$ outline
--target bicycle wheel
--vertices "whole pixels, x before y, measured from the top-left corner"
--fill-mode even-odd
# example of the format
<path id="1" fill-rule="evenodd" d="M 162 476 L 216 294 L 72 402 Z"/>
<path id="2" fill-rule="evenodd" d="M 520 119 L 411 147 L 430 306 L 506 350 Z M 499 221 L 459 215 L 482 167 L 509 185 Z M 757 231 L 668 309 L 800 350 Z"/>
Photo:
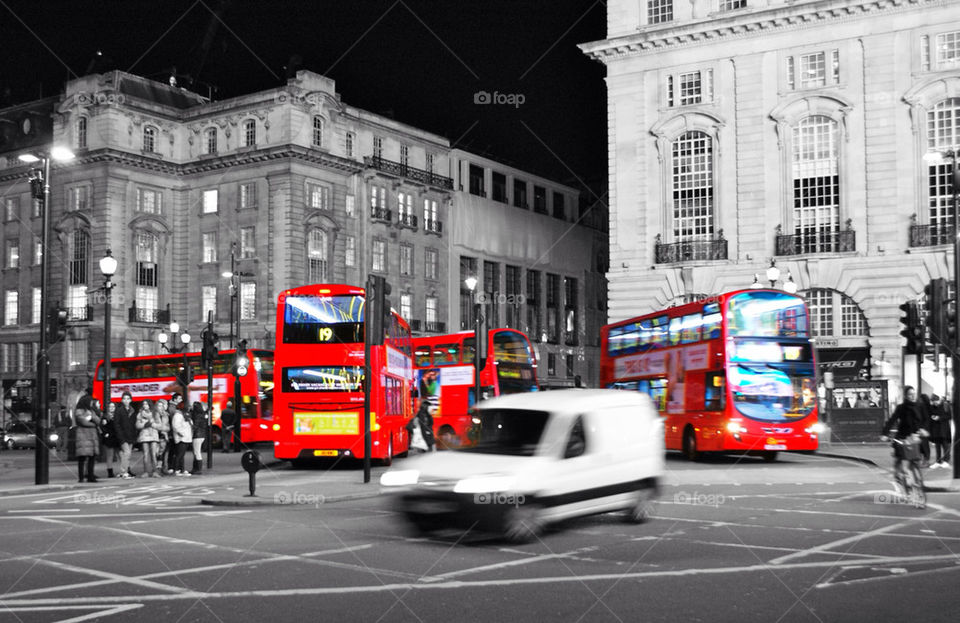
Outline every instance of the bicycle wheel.
<path id="1" fill-rule="evenodd" d="M 924 509 L 926 504 L 926 497 L 923 482 L 922 475 L 916 463 L 912 462 L 908 470 L 910 483 L 910 497 L 915 507 L 919 509 Z"/>

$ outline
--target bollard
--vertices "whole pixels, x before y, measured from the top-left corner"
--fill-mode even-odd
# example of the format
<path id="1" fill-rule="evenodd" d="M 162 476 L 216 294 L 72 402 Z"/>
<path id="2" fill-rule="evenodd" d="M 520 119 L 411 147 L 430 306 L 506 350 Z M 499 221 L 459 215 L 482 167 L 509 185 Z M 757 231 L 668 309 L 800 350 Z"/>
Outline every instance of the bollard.
<path id="1" fill-rule="evenodd" d="M 241 464 L 245 471 L 247 471 L 249 476 L 249 485 L 250 493 L 247 497 L 256 497 L 255 493 L 256 483 L 255 479 L 256 473 L 262 466 L 259 452 L 255 450 L 246 450 L 241 458 Z"/>

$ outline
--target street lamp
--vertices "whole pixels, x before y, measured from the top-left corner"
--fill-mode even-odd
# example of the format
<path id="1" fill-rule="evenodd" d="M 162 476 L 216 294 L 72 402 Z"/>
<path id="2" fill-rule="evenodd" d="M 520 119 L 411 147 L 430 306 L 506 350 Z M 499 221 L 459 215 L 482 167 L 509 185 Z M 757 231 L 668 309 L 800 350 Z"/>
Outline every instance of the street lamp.
<path id="1" fill-rule="evenodd" d="M 791 294 L 796 294 L 798 290 L 798 285 L 793 279 L 792 274 L 788 269 L 787 279 L 784 283 L 783 288 L 784 291 Z"/>
<path id="2" fill-rule="evenodd" d="M 474 391 L 474 399 L 475 404 L 480 402 L 481 398 L 481 373 L 480 348 L 482 317 L 481 310 L 481 306 L 475 293 L 478 282 L 476 277 L 471 276 L 465 279 L 464 282 L 471 294 L 471 298 L 473 302 L 475 335 L 474 340 L 475 347 L 474 358 L 474 370 L 475 374 Z"/>
<path id="3" fill-rule="evenodd" d="M 780 279 L 781 273 L 780 269 L 776 267 L 775 260 L 771 259 L 770 266 L 767 268 L 766 273 L 767 280 L 770 282 L 770 288 L 775 288 L 776 282 Z"/>
<path id="4" fill-rule="evenodd" d="M 754 280 L 750 287 L 752 289 L 760 289 L 763 287 L 759 280 L 759 274 L 755 272 L 754 279 Z"/>
<path id="5" fill-rule="evenodd" d="M 110 293 L 115 284 L 110 280 L 116 272 L 118 264 L 117 260 L 112 257 L 111 250 L 107 249 L 106 254 L 99 262 L 101 272 L 104 277 L 105 308 L 104 317 L 104 325 L 105 329 L 104 340 L 103 389 L 103 401 L 102 408 L 105 415 L 108 411 L 112 396 L 111 395 L 111 302 Z"/>
<path id="6" fill-rule="evenodd" d="M 182 346 L 171 345 L 173 346 L 167 346 L 170 337 L 164 330 L 158 334 L 157 339 L 163 349 L 170 353 L 177 353 L 185 351 L 191 340 L 191 337 L 187 331 L 180 332 L 180 325 L 176 322 L 171 322 L 169 327 L 170 334 L 175 336 L 179 333 L 179 340 Z"/>
<path id="7" fill-rule="evenodd" d="M 71 161 L 75 155 L 65 147 L 53 146 L 48 153 L 37 154 L 31 153 L 20 154 L 19 161 L 28 164 L 40 164 L 29 172 L 32 198 L 41 202 L 42 225 L 40 250 L 41 256 L 41 301 L 39 354 L 37 364 L 37 389 L 39 393 L 38 410 L 35 414 L 35 431 L 37 439 L 35 455 L 35 484 L 49 484 L 49 449 L 47 442 L 49 423 L 49 363 L 47 323 L 48 289 L 47 284 L 48 262 L 50 175 L 50 160 L 61 162 Z"/>

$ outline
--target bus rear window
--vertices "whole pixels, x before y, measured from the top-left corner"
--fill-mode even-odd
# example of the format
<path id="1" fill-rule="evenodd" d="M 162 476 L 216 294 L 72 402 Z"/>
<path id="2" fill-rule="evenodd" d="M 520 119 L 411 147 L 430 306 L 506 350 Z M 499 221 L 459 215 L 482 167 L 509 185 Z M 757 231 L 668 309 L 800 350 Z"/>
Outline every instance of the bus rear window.
<path id="1" fill-rule="evenodd" d="M 744 292 L 733 296 L 729 299 L 727 319 L 728 332 L 729 336 L 772 337 L 809 337 L 808 317 L 806 307 L 801 298 L 782 292 L 764 291 Z"/>
<path id="2" fill-rule="evenodd" d="M 282 368 L 282 390 L 288 392 L 355 392 L 361 390 L 363 375 L 363 366 L 312 366 L 310 367 L 300 367 Z"/>
<path id="3" fill-rule="evenodd" d="M 434 365 L 440 366 L 453 365 L 459 363 L 460 357 L 460 346 L 456 343 L 436 345 L 433 349 L 433 359 Z"/>

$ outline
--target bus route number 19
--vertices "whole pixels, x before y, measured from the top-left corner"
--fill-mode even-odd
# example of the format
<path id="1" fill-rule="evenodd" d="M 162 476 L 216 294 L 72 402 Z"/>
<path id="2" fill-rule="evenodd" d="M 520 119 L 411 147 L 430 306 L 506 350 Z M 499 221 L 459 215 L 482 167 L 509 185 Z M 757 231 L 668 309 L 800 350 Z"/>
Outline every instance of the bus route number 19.
<path id="1" fill-rule="evenodd" d="M 327 342 L 331 340 L 333 336 L 333 330 L 329 327 L 318 328 L 318 337 L 320 342 Z"/>

